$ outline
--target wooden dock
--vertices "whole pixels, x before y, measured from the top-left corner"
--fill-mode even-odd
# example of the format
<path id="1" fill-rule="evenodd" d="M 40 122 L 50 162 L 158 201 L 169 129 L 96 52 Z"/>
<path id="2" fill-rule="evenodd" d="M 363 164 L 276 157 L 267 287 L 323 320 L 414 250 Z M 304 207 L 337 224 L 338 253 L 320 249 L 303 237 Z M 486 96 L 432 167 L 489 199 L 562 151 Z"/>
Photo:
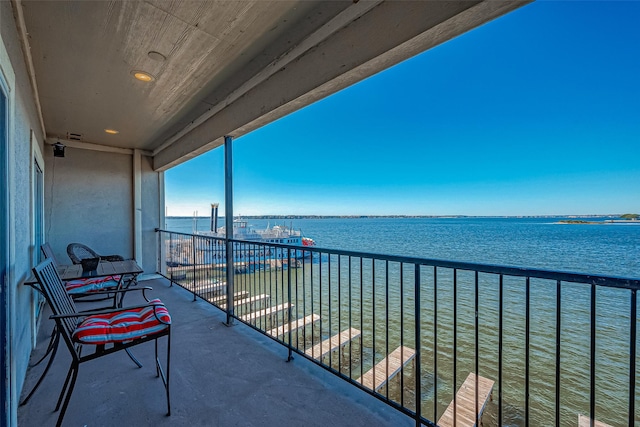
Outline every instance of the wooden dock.
<path id="1" fill-rule="evenodd" d="M 188 272 L 206 271 L 221 270 L 226 270 L 226 263 L 210 263 L 208 264 L 186 264 L 178 266 L 167 267 L 167 271 L 171 277 L 175 272 L 178 274 Z M 246 270 L 248 266 L 248 262 L 239 261 L 233 263 L 235 270 Z"/>
<path id="2" fill-rule="evenodd" d="M 578 427 L 591 427 L 591 419 L 587 416 L 580 414 L 578 416 Z M 594 419 L 594 427 L 612 427 L 612 426 Z"/>
<path id="3" fill-rule="evenodd" d="M 181 273 L 187 271 L 198 271 L 205 270 L 208 266 L 209 268 L 212 266 L 203 264 L 201 265 L 190 265 L 186 264 L 184 265 L 169 267 L 167 267 L 167 272 L 170 276 L 174 273 Z"/>
<path id="4" fill-rule="evenodd" d="M 294 331 L 306 325 L 311 324 L 320 320 L 320 316 L 316 314 L 312 314 L 300 319 L 296 319 L 295 321 L 287 323 L 267 331 L 267 334 L 276 337 L 284 335 L 288 333 L 290 329 Z"/>
<path id="5" fill-rule="evenodd" d="M 271 307 L 263 309 L 241 316 L 240 315 L 240 319 L 244 321 L 250 321 L 255 320 L 261 317 L 270 315 L 286 309 L 293 308 L 294 304 L 284 303 L 276 306 Z"/>
<path id="6" fill-rule="evenodd" d="M 226 302 L 227 297 L 228 296 L 225 295 L 221 296 L 209 298 L 205 298 L 210 302 L 211 302 L 215 304 L 222 303 Z M 248 291 L 240 291 L 242 292 L 238 292 L 234 293 L 234 300 L 236 300 L 246 298 L 250 295 Z"/>
<path id="7" fill-rule="evenodd" d="M 454 427 L 454 405 L 456 413 L 456 420 L 455 427 L 475 427 L 477 419 L 481 417 L 483 411 L 491 395 L 494 381 L 478 375 L 476 380 L 476 374 L 472 372 L 467 377 L 462 385 L 457 392 L 455 400 L 451 402 L 437 423 L 441 427 Z M 476 384 L 478 388 L 477 405 L 476 404 Z M 478 411 L 476 414 L 476 406 Z"/>
<path id="8" fill-rule="evenodd" d="M 360 336 L 362 331 L 354 328 L 350 328 L 325 340 L 320 343 L 315 345 L 311 348 L 306 350 L 305 354 L 320 361 L 324 356 L 345 345 L 352 340 Z"/>
<path id="9" fill-rule="evenodd" d="M 225 281 L 220 281 L 209 279 L 205 279 L 203 280 L 199 280 L 195 282 L 195 291 L 206 298 L 210 296 L 221 294 L 226 294 L 227 290 L 227 285 Z M 193 283 L 186 283 L 182 285 L 190 291 L 194 291 Z"/>
<path id="10" fill-rule="evenodd" d="M 246 297 L 242 299 L 236 300 L 234 302 L 234 306 L 239 306 L 249 304 L 253 304 L 257 302 L 263 301 L 267 301 L 270 299 L 270 295 L 265 294 L 261 294 L 251 297 Z M 222 309 L 226 308 L 226 302 L 224 302 L 219 305 Z"/>
<path id="11" fill-rule="evenodd" d="M 397 348 L 384 359 L 377 364 L 358 379 L 355 381 L 360 383 L 364 386 L 375 391 L 377 391 L 396 375 L 398 374 L 405 365 L 415 357 L 415 350 L 404 346 L 402 346 Z"/>

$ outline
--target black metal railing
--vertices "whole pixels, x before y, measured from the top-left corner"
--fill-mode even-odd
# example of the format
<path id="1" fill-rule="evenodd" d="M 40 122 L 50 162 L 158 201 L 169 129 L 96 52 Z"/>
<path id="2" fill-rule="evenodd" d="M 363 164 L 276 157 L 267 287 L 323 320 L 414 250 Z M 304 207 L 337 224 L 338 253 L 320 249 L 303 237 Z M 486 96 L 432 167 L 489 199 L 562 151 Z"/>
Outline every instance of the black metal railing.
<path id="1" fill-rule="evenodd" d="M 597 420 L 613 426 L 640 425 L 636 388 L 639 373 L 636 367 L 638 315 L 637 293 L 640 280 L 530 269 L 264 243 L 233 239 L 233 283 L 226 282 L 225 239 L 159 230 L 162 275 L 227 312 L 231 316 L 285 345 L 290 355 L 300 354 L 415 419 L 417 425 L 455 425 L 467 418 L 485 426 L 511 425 L 534 426 L 542 425 L 575 426 L 581 416 L 589 426 Z"/>

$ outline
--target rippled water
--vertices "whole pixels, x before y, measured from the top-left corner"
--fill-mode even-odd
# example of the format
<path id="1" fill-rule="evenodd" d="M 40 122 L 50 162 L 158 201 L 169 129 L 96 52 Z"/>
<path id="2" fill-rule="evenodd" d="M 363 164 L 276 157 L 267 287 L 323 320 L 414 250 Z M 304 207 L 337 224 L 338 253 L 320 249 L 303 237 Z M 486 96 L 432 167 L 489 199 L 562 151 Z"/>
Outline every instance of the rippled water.
<path id="1" fill-rule="evenodd" d="M 640 225 L 610 224 L 603 225 L 581 224 L 557 224 L 561 218 L 352 218 L 328 218 L 324 219 L 270 220 L 249 220 L 249 224 L 255 228 L 263 228 L 269 225 L 282 224 L 302 230 L 303 234 L 314 239 L 318 247 L 325 248 L 471 262 L 528 267 L 631 277 L 640 277 Z M 190 233 L 193 229 L 193 220 L 189 218 L 167 218 L 167 229 Z M 208 230 L 209 218 L 201 218 L 197 223 L 198 230 Z"/>
<path id="2" fill-rule="evenodd" d="M 617 224 L 557 224 L 558 218 L 471 218 L 423 219 L 360 218 L 356 219 L 302 219 L 285 222 L 317 241 L 318 247 L 376 253 L 628 277 L 640 277 L 640 226 Z M 628 415 L 630 292 L 597 288 L 596 418 L 614 426 L 627 426 Z M 580 285 L 562 284 L 561 425 L 577 426 L 577 413 L 589 414 L 589 357 L 591 301 L 589 290 Z M 425 374 L 433 371 L 437 352 L 438 414 L 442 413 L 453 396 L 453 300 L 451 270 L 438 272 L 437 323 L 438 349 L 433 348 L 435 335 L 433 277 L 426 273 L 423 278 L 421 305 L 424 312 L 421 343 L 423 349 L 422 368 L 427 384 L 423 384 L 423 413 L 430 418 L 433 413 L 433 378 Z M 546 425 L 555 412 L 555 338 L 556 283 L 551 281 L 531 280 L 530 407 L 531 425 Z M 503 382 L 503 424 L 523 426 L 524 408 L 524 280 L 512 278 L 505 281 L 504 303 Z M 410 295 L 400 296 L 399 281 L 392 275 L 388 317 L 385 311 L 386 301 L 380 286 L 375 291 L 364 289 L 362 305 L 366 316 L 362 325 L 355 318 L 354 325 L 365 330 L 375 323 L 376 337 L 363 333 L 363 345 L 368 353 L 374 346 L 377 359 L 383 357 L 386 349 L 386 325 L 392 331 L 388 341 L 398 341 L 400 332 L 399 300 L 408 301 L 406 309 L 411 309 Z M 478 364 L 480 374 L 498 381 L 498 278 L 492 275 L 479 275 Z M 456 388 L 475 368 L 475 294 L 473 273 L 459 272 L 457 293 Z M 193 224 L 191 219 L 168 219 L 167 229 L 191 233 Z M 497 425 L 497 406 L 494 398 L 485 411 L 484 425 Z M 406 343 L 411 344 L 412 322 L 404 323 Z M 258 229 L 275 221 L 251 220 L 250 224 Z M 311 281 L 310 265 L 296 273 Z M 640 425 L 640 401 L 636 398 L 636 424 Z M 329 315 L 328 309 L 314 308 L 325 320 Z M 198 229 L 207 229 L 208 219 L 198 222 Z M 344 318 L 344 314 L 334 313 L 334 320 Z M 345 297 L 340 306 L 346 310 L 348 304 Z M 405 294 L 412 294 L 411 286 L 405 286 Z M 640 377 L 636 369 L 636 384 L 640 383 Z M 298 305 L 311 304 L 300 300 Z"/>

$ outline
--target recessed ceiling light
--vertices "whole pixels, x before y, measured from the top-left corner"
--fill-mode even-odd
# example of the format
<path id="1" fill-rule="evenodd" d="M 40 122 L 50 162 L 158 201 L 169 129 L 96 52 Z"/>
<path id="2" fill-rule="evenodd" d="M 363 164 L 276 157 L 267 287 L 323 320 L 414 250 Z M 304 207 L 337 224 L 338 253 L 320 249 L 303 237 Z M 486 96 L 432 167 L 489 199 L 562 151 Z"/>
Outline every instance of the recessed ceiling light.
<path id="1" fill-rule="evenodd" d="M 133 76 L 137 79 L 144 82 L 150 82 L 155 80 L 155 77 L 148 73 L 143 71 L 135 70 L 133 71 L 132 72 Z"/>
<path id="2" fill-rule="evenodd" d="M 106 133 L 114 135 L 119 133 L 120 132 L 114 129 L 104 129 L 104 130 Z"/>

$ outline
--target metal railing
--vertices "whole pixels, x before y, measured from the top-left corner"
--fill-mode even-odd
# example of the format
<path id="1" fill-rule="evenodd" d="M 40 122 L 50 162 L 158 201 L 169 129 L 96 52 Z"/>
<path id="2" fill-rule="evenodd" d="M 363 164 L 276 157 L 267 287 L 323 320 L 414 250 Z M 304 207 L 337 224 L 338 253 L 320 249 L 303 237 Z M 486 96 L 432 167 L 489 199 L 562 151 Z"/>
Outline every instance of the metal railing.
<path id="1" fill-rule="evenodd" d="M 416 258 L 233 240 L 233 282 L 227 285 L 225 239 L 159 230 L 162 275 L 223 310 L 229 315 L 285 345 L 290 357 L 296 352 L 415 419 L 417 425 L 455 425 L 470 415 L 478 425 L 576 426 L 581 415 L 592 426 L 596 419 L 610 425 L 640 425 L 636 387 L 639 373 L 636 367 L 638 314 L 637 292 L 640 287 L 640 279 L 633 279 Z"/>

